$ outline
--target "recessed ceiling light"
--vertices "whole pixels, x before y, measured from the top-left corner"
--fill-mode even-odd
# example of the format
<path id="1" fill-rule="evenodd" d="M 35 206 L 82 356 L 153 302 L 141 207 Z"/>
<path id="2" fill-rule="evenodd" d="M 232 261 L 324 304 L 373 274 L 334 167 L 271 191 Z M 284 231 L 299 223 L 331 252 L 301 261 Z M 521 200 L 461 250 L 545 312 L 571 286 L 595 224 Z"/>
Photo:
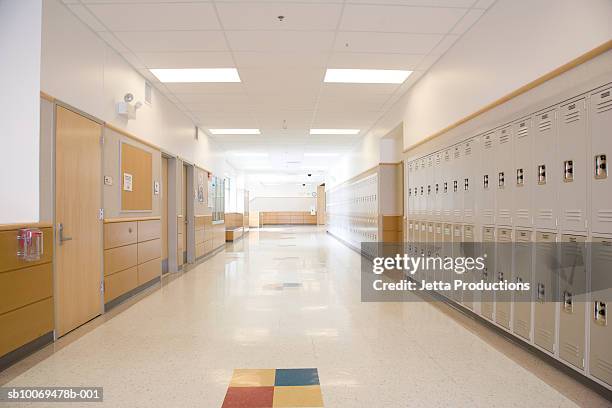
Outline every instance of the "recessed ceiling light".
<path id="1" fill-rule="evenodd" d="M 304 157 L 332 157 L 337 156 L 340 154 L 338 153 L 304 153 Z"/>
<path id="2" fill-rule="evenodd" d="M 193 69 L 149 69 L 161 82 L 168 83 L 190 83 L 213 82 L 241 82 L 238 72 L 235 68 L 197 68 Z"/>
<path id="3" fill-rule="evenodd" d="M 210 133 L 214 135 L 259 135 L 261 130 L 257 129 L 248 129 L 244 128 L 242 129 L 209 129 Z"/>
<path id="4" fill-rule="evenodd" d="M 382 84 L 400 84 L 404 82 L 413 71 L 401 70 L 360 69 L 327 69 L 324 82 L 331 83 L 359 83 Z"/>
<path id="5" fill-rule="evenodd" d="M 310 129 L 310 134 L 313 135 L 354 135 L 358 134 L 360 130 L 358 129 Z"/>

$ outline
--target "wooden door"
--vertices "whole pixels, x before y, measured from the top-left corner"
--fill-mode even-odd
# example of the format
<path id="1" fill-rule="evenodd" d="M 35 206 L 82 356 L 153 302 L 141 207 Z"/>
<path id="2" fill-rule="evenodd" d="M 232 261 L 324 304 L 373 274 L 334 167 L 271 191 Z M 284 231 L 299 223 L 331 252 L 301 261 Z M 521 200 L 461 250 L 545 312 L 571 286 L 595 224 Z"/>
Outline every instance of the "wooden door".
<path id="1" fill-rule="evenodd" d="M 61 336 L 99 315 L 102 309 L 101 275 L 102 237 L 102 221 L 99 213 L 102 203 L 101 180 L 101 125 L 59 105 L 56 109 L 56 195 L 55 199 L 57 248 L 56 253 L 56 280 L 57 298 L 56 303 L 57 335 Z"/>
<path id="2" fill-rule="evenodd" d="M 166 157 L 162 157 L 162 177 L 161 188 L 162 208 L 161 215 L 162 233 L 161 237 L 162 241 L 162 261 L 166 266 L 165 270 L 167 273 L 168 251 L 168 160 Z"/>

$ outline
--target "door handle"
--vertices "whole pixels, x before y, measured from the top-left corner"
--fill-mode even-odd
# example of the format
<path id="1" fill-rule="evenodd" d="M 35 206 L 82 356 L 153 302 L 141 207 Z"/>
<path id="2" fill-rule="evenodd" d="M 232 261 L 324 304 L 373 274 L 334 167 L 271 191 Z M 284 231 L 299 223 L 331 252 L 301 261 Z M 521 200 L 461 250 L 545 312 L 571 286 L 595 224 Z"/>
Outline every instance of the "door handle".
<path id="1" fill-rule="evenodd" d="M 62 223 L 59 223 L 58 226 L 58 233 L 59 243 L 61 246 L 63 242 L 72 240 L 72 237 L 65 237 L 64 234 L 64 228 Z"/>

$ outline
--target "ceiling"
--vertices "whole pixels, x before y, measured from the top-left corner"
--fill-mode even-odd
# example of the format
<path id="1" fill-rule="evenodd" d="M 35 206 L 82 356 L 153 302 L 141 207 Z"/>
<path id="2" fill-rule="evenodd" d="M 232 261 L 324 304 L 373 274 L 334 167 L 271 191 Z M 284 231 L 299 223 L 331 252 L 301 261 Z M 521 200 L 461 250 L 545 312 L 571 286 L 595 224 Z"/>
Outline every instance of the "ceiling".
<path id="1" fill-rule="evenodd" d="M 309 128 L 359 128 L 363 135 L 456 40 L 478 20 L 494 0 L 288 0 L 284 1 L 232 0 L 198 1 L 164 0 L 63 0 L 72 11 L 202 128 L 260 128 L 262 135 L 228 136 L 213 136 L 235 167 L 250 170 L 280 170 L 290 173 L 307 171 L 322 172 L 333 162 L 333 156 L 313 157 L 303 153 L 348 151 L 360 136 L 309 136 Z M 402 85 L 376 84 L 336 84 L 322 83 L 326 68 L 406 69 L 415 71 Z M 237 67 L 242 83 L 180 83 L 162 84 L 149 72 L 149 68 L 222 68 Z M 244 157 L 243 152 L 260 152 L 260 157 Z"/>

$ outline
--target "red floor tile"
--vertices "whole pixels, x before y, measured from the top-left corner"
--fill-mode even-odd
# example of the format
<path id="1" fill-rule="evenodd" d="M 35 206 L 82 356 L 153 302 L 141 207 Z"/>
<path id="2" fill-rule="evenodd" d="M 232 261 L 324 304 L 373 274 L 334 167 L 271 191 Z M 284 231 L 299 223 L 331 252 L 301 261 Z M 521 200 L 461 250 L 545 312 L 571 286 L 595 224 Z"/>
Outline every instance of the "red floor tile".
<path id="1" fill-rule="evenodd" d="M 268 386 L 264 386 L 260 387 L 229 387 L 226 394 L 222 407 L 223 408 L 271 408 L 273 405 L 273 401 L 274 387 Z"/>

